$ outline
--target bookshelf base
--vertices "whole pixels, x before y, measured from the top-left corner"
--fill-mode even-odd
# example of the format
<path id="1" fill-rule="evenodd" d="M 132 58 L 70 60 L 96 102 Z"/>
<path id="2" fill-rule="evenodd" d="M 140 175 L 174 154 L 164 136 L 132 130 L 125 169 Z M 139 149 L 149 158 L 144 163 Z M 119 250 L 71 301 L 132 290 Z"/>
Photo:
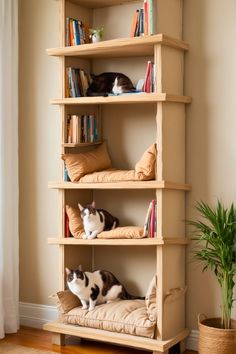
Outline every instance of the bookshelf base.
<path id="1" fill-rule="evenodd" d="M 60 323 L 61 322 L 52 322 L 44 325 L 43 329 L 48 331 L 53 332 L 53 337 L 57 343 L 54 342 L 54 344 L 64 345 L 64 336 L 66 335 L 75 336 L 81 338 L 89 339 L 99 341 L 131 347 L 147 350 L 153 351 L 153 353 L 167 353 L 169 348 L 170 348 L 176 344 L 182 342 L 189 334 L 189 330 L 185 329 L 177 335 L 167 340 L 149 339 L 149 338 L 134 336 L 126 334 L 111 332 L 103 330 Z"/>

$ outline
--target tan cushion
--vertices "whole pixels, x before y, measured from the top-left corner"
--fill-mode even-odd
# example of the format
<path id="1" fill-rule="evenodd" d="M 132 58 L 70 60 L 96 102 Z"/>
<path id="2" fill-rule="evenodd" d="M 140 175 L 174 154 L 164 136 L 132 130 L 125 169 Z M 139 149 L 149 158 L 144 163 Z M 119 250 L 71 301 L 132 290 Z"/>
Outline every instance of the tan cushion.
<path id="1" fill-rule="evenodd" d="M 74 208 L 70 206 L 66 205 L 66 212 L 68 216 L 69 220 L 69 229 L 73 237 L 78 238 L 82 238 L 82 236 L 84 233 L 84 231 L 83 222 L 81 218 L 79 209 L 78 208 Z"/>
<path id="2" fill-rule="evenodd" d="M 136 163 L 135 168 L 135 179 L 140 180 L 148 180 L 155 179 L 155 172 L 156 152 L 156 144 L 153 144 L 146 150 L 140 160 Z"/>
<path id="3" fill-rule="evenodd" d="M 79 182 L 86 183 L 107 182 L 126 181 L 134 181 L 135 179 L 135 171 L 133 170 L 118 170 L 112 169 L 114 170 L 108 170 L 97 172 L 91 173 L 93 174 L 88 174 L 82 177 Z"/>
<path id="4" fill-rule="evenodd" d="M 111 167 L 111 161 L 107 149 L 106 143 L 105 142 L 97 148 L 91 151 L 83 153 L 73 154 L 63 154 L 61 157 L 65 162 L 68 172 L 69 177 L 72 182 L 76 182 L 80 180 L 80 178 L 86 174 L 93 172 L 102 170 L 107 169 Z"/>
<path id="5" fill-rule="evenodd" d="M 97 238 L 106 239 L 111 239 L 115 238 L 122 239 L 128 239 L 135 238 L 133 239 L 141 238 L 145 237 L 143 231 L 143 227 L 133 226 L 127 226 L 123 227 L 118 227 L 112 230 L 106 231 L 104 231 L 99 234 L 98 234 Z"/>
<path id="6" fill-rule="evenodd" d="M 66 313 L 75 308 L 82 305 L 78 297 L 68 290 L 65 291 L 61 291 L 57 292 L 58 299 L 61 307 L 60 308 L 60 309 L 62 313 Z"/>
<path id="7" fill-rule="evenodd" d="M 122 170 L 110 169 L 103 171 L 95 172 L 87 174 L 80 178 L 79 182 L 84 183 L 93 183 L 112 182 L 125 181 L 146 180 L 150 180 L 155 179 L 155 173 L 156 151 L 156 146 L 157 145 L 153 144 L 145 151 L 140 160 L 135 164 L 135 170 Z"/>
<path id="8" fill-rule="evenodd" d="M 151 281 L 148 288 L 145 299 L 147 311 L 149 318 L 152 321 L 156 321 L 157 319 L 157 309 L 156 302 L 157 284 L 157 277 L 155 274 Z"/>
<path id="9" fill-rule="evenodd" d="M 144 300 L 123 300 L 96 306 L 93 311 L 84 310 L 80 307 L 75 308 L 62 316 L 61 320 L 65 323 L 106 330 L 114 332 L 123 333 L 146 337 L 153 338 L 156 322 L 149 319 L 147 314 L 145 302 Z"/>

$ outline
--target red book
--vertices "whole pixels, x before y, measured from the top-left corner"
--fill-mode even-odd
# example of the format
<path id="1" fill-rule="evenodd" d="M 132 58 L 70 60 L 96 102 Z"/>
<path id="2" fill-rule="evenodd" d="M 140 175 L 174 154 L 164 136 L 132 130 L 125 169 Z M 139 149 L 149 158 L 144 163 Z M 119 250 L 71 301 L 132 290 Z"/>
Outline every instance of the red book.
<path id="1" fill-rule="evenodd" d="M 145 81 L 143 89 L 143 91 L 148 93 L 152 91 L 150 89 L 151 85 L 151 77 L 152 71 L 151 69 L 152 65 L 151 61 L 148 61 L 147 66 L 146 72 Z"/>
<path id="2" fill-rule="evenodd" d="M 65 235 L 66 239 L 68 237 L 70 237 L 69 224 L 69 219 L 67 213 L 65 213 Z"/>
<path id="3" fill-rule="evenodd" d="M 148 15 L 148 4 L 147 0 L 144 0 L 143 8 L 144 10 L 144 35 L 148 35 L 148 22 L 149 24 Z"/>
<path id="4" fill-rule="evenodd" d="M 155 211 L 156 207 L 155 209 L 156 201 L 154 200 L 152 200 L 152 208 L 151 217 L 150 232 L 150 236 L 153 238 L 155 234 L 155 222 L 156 216 Z"/>

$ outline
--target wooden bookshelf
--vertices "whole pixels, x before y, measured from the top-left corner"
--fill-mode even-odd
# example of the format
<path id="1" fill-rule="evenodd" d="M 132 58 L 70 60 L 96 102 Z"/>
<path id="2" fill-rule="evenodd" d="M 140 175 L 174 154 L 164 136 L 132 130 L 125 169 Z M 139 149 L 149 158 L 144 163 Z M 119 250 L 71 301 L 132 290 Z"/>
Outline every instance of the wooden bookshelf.
<path id="1" fill-rule="evenodd" d="M 132 274 L 132 279 L 142 291 L 146 278 L 152 271 L 158 277 L 157 312 L 157 325 L 153 339 L 54 322 L 50 324 L 45 324 L 44 329 L 54 332 L 54 343 L 62 344 L 65 335 L 71 335 L 150 350 L 155 354 L 167 354 L 170 347 L 177 343 L 182 347 L 184 340 L 190 332 L 185 328 L 185 290 L 170 303 L 165 301 L 165 295 L 173 288 L 186 289 L 185 278 L 185 247 L 188 243 L 185 233 L 185 193 L 192 188 L 185 180 L 185 105 L 191 103 L 191 97 L 184 95 L 184 54 L 189 48 L 189 44 L 182 40 L 182 0 L 157 0 L 157 19 L 158 27 L 156 35 L 128 38 L 129 33 L 116 35 L 113 23 L 118 12 L 126 17 L 126 8 L 140 8 L 140 2 L 132 0 L 60 0 L 60 30 L 61 38 L 59 47 L 47 49 L 48 55 L 59 57 L 61 72 L 61 91 L 60 98 L 52 99 L 51 104 L 60 106 L 60 114 L 62 130 L 61 153 L 65 154 L 70 146 L 79 151 L 85 146 L 88 150 L 100 142 L 89 144 L 65 144 L 67 114 L 76 114 L 80 115 L 93 114 L 98 116 L 101 130 L 100 140 L 106 139 L 115 166 L 122 165 L 122 168 L 128 169 L 135 164 L 137 153 L 147 144 L 156 142 L 157 150 L 156 175 L 159 180 L 104 183 L 75 183 L 63 181 L 63 172 L 61 180 L 48 182 L 49 189 L 57 189 L 60 197 L 59 212 L 59 228 L 57 236 L 48 238 L 48 244 L 59 246 L 59 274 L 60 290 L 65 289 L 65 267 L 77 266 L 78 256 L 85 269 L 106 269 L 112 271 L 112 267 L 122 263 L 117 275 L 128 281 L 130 267 L 135 270 Z M 130 225 L 140 225 L 145 219 L 146 205 L 152 198 L 157 200 L 157 238 L 129 239 L 104 239 L 84 240 L 71 237 L 65 238 L 65 205 L 77 206 L 78 200 L 82 203 L 89 203 L 93 200 L 98 200 L 106 210 L 106 204 L 118 212 L 117 216 L 127 221 L 131 213 L 134 220 Z M 156 68 L 155 92 L 103 97 L 86 97 L 66 98 L 65 79 L 66 67 L 78 68 L 87 73 L 99 73 L 107 71 L 123 72 L 137 81 L 144 76 L 147 60 L 152 60 Z M 66 47 L 65 21 L 67 17 L 79 18 L 92 27 L 106 23 L 108 39 L 97 43 Z M 138 275 L 140 264 L 145 267 L 145 276 L 139 281 Z M 108 245 L 112 257 L 107 257 Z M 129 20 L 134 15 L 129 12 Z"/>

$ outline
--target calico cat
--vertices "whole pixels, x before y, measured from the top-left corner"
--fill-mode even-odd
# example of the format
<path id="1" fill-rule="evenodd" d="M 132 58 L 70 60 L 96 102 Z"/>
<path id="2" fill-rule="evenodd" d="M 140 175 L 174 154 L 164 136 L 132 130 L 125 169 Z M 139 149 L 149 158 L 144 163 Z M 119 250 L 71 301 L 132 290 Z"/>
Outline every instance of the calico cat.
<path id="1" fill-rule="evenodd" d="M 109 230 L 113 229 L 119 225 L 119 221 L 116 217 L 112 216 L 109 212 L 103 209 L 96 209 L 94 200 L 91 205 L 88 205 L 84 207 L 80 204 L 78 204 L 81 214 L 81 218 L 83 219 L 83 223 L 85 232 L 84 239 L 92 239 L 96 238 L 97 234 L 103 231 Z"/>
<path id="2" fill-rule="evenodd" d="M 80 300 L 82 304 L 82 309 L 87 309 L 91 311 L 95 308 L 96 304 L 107 303 L 120 300 L 139 299 L 144 299 L 144 297 L 141 297 L 130 295 L 124 287 L 111 272 L 103 270 L 99 270 L 92 272 L 83 272 L 81 266 L 76 270 L 72 270 L 66 267 L 67 284 L 71 292 L 77 296 Z"/>
<path id="3" fill-rule="evenodd" d="M 106 72 L 99 75 L 91 75 L 92 81 L 87 90 L 87 96 L 107 96 L 112 93 L 116 95 L 123 93 L 125 93 L 135 91 L 135 89 L 130 79 L 125 75 L 121 73 L 113 72 Z"/>

